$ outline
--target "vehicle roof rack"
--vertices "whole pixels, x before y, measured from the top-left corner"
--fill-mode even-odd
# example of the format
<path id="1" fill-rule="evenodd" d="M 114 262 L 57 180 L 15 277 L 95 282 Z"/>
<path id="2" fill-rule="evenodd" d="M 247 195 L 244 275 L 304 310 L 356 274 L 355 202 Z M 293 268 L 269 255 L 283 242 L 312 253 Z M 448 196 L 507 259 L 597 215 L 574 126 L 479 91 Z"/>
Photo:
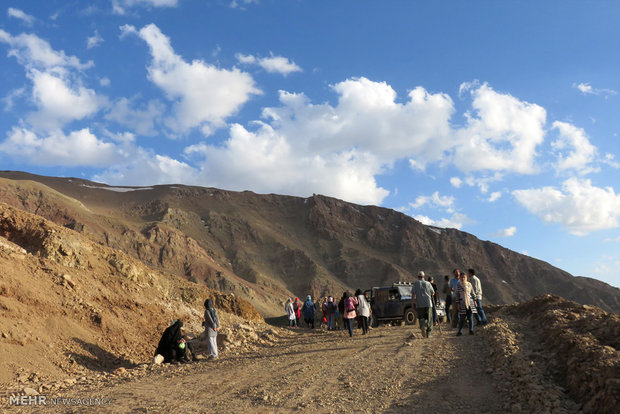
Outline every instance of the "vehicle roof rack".
<path id="1" fill-rule="evenodd" d="M 412 286 L 413 284 L 413 282 L 406 282 L 398 281 L 400 282 L 395 282 L 393 283 L 393 287 L 400 286 Z"/>

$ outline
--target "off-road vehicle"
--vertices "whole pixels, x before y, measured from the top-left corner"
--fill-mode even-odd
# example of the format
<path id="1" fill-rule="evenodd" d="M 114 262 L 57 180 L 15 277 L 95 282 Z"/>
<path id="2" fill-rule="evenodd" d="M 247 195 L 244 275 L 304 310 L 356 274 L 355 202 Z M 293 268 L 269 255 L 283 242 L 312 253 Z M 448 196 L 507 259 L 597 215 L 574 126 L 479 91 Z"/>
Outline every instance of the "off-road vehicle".
<path id="1" fill-rule="evenodd" d="M 369 301 L 372 310 L 371 323 L 374 327 L 380 322 L 388 322 L 399 323 L 403 321 L 409 325 L 413 324 L 416 320 L 416 315 L 411 302 L 413 283 L 405 282 L 395 282 L 392 286 L 380 287 L 374 287 L 364 292 Z"/>

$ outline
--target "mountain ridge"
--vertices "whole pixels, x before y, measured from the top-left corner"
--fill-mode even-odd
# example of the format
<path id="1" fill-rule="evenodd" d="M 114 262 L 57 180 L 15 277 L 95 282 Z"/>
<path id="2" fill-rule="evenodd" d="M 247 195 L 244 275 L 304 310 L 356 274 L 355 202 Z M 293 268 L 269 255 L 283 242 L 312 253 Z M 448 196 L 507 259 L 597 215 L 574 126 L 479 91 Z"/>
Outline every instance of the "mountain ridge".
<path id="1" fill-rule="evenodd" d="M 450 274 L 453 268 L 475 268 L 483 283 L 485 301 L 500 304 L 526 300 L 538 295 L 549 293 L 618 313 L 620 309 L 620 290 L 595 279 L 576 277 L 543 261 L 526 256 L 462 231 L 427 226 L 400 212 L 377 206 L 363 206 L 320 195 L 305 198 L 271 194 L 260 195 L 249 191 L 235 192 L 212 188 L 180 185 L 157 185 L 146 187 L 116 187 L 77 178 L 44 177 L 20 172 L 2 171 L 0 175 L 0 200 L 83 233 L 96 242 L 124 251 L 152 267 L 173 273 L 211 288 L 238 295 L 248 300 L 265 316 L 280 315 L 283 299 L 290 295 L 337 296 L 344 290 L 390 284 L 395 281 L 413 281 L 418 270 L 434 275 L 440 290 L 443 284 L 442 275 Z"/>

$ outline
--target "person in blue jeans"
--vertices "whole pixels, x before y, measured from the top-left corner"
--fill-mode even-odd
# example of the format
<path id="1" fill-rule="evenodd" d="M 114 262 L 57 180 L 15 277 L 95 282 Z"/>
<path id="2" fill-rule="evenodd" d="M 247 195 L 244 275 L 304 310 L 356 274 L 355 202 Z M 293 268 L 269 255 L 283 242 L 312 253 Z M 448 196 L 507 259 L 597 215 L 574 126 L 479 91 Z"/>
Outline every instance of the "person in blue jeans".
<path id="1" fill-rule="evenodd" d="M 472 285 L 474 293 L 475 299 L 475 304 L 477 312 L 477 317 L 478 325 L 486 325 L 488 322 L 484 310 L 482 306 L 482 291 L 480 279 L 475 275 L 475 269 L 468 269 L 468 277 L 469 281 Z"/>

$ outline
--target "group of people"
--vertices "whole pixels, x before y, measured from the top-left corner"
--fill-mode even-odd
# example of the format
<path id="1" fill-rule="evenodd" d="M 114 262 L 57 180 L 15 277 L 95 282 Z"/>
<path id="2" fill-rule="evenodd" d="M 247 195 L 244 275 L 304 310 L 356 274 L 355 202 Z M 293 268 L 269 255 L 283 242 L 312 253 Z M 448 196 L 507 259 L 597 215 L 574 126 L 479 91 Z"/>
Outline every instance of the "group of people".
<path id="1" fill-rule="evenodd" d="M 190 361 L 188 351 L 191 356 L 192 360 L 197 361 L 197 356 L 191 342 L 184 331 L 183 322 L 176 318 L 164 331 L 155 352 L 155 358 L 161 358 L 161 362 L 167 363 L 176 362 L 184 363 Z M 211 299 L 207 299 L 204 304 L 205 308 L 203 325 L 205 328 L 205 333 L 210 359 L 218 359 L 217 337 L 220 327 L 219 317 Z"/>
<path id="2" fill-rule="evenodd" d="M 353 337 L 354 323 L 357 320 L 363 335 L 368 333 L 371 308 L 369 303 L 366 297 L 359 288 L 353 296 L 350 292 L 345 291 L 337 304 L 332 296 L 324 297 L 320 309 L 323 315 L 322 320 L 328 330 L 334 330 L 339 329 L 339 323 L 342 319 L 342 326 L 348 328 L 349 335 Z M 302 315 L 306 324 L 309 328 L 314 329 L 315 325 L 315 318 L 318 305 L 313 302 L 311 295 L 307 295 L 305 303 L 301 304 L 299 298 L 293 299 L 289 297 L 285 305 L 285 311 L 288 317 L 289 323 L 289 327 L 294 328 L 299 327 L 300 319 Z"/>
<path id="3" fill-rule="evenodd" d="M 480 279 L 475 274 L 475 270 L 470 268 L 467 273 L 462 272 L 458 269 L 453 269 L 453 278 L 445 277 L 445 282 L 443 290 L 445 297 L 447 318 L 453 328 L 458 328 L 457 336 L 461 336 L 465 322 L 467 321 L 470 335 L 474 335 L 474 322 L 478 325 L 485 325 L 488 323 L 485 312 L 482 305 L 482 287 Z"/>
<path id="4" fill-rule="evenodd" d="M 453 328 L 458 328 L 456 336 L 460 336 L 467 321 L 470 335 L 474 335 L 474 324 L 483 325 L 487 324 L 487 319 L 482 304 L 482 288 L 480 279 L 476 276 L 474 269 L 469 269 L 467 274 L 457 269 L 453 269 L 453 280 L 446 276 L 443 291 L 445 295 L 445 308 L 447 320 L 451 323 Z M 328 330 L 336 330 L 341 315 L 343 326 L 349 330 L 349 335 L 353 337 L 353 321 L 357 320 L 363 334 L 367 334 L 370 316 L 372 312 L 369 301 L 359 288 L 353 296 L 348 292 L 344 292 L 340 301 L 336 304 L 332 296 L 325 297 L 320 308 Z M 434 325 L 438 324 L 437 308 L 440 303 L 439 291 L 432 276 L 426 277 L 425 272 L 419 271 L 418 279 L 412 286 L 412 304 L 416 314 L 421 332 L 423 337 L 430 337 Z M 315 314 L 318 304 L 313 303 L 312 296 L 308 295 L 303 305 L 299 299 L 288 298 L 285 309 L 289 322 L 289 327 L 294 328 L 299 327 L 301 315 L 309 328 L 313 329 L 315 322 Z"/>

